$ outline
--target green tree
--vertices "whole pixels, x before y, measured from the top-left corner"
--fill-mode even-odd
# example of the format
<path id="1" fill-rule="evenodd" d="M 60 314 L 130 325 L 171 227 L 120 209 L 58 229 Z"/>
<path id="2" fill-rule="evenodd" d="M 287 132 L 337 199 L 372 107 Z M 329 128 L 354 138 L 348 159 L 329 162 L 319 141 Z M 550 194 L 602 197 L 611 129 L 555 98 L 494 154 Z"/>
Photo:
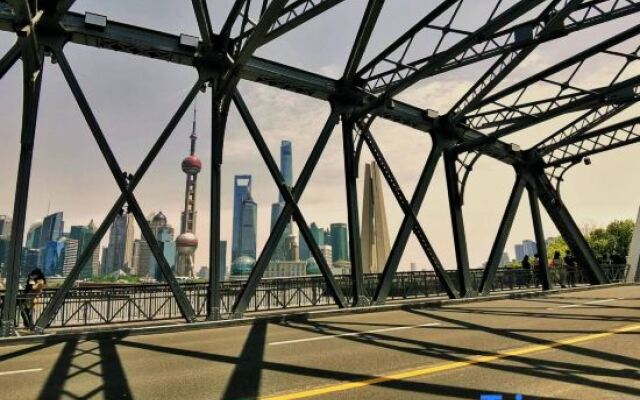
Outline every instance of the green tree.
<path id="1" fill-rule="evenodd" d="M 608 259 L 612 253 L 615 246 L 612 236 L 608 233 L 606 229 L 600 228 L 592 230 L 586 239 L 589 245 L 597 259 L 600 260 Z"/>
<path id="2" fill-rule="evenodd" d="M 548 241 L 547 246 L 547 256 L 549 261 L 551 261 L 556 251 L 560 252 L 561 256 L 564 256 L 569 248 L 565 241 L 560 235 L 556 237 L 552 238 Z"/>
<path id="3" fill-rule="evenodd" d="M 613 245 L 612 254 L 623 256 L 627 256 L 629 252 L 631 242 L 635 225 L 632 219 L 628 219 L 624 220 L 617 220 L 609 224 L 606 229 L 607 233 L 610 235 Z"/>

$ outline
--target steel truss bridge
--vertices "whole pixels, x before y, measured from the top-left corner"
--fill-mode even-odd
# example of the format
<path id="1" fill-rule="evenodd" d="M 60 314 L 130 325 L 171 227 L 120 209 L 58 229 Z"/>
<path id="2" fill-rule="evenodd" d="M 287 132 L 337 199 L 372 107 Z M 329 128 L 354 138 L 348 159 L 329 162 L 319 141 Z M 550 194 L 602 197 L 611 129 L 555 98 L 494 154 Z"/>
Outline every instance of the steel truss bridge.
<path id="1" fill-rule="evenodd" d="M 74 0 L 0 0 L 0 29 L 16 34 L 16 42 L 0 60 L 0 78 L 21 59 L 23 74 L 23 107 L 21 140 L 5 298 L 2 314 L 2 335 L 13 333 L 33 149 L 45 58 L 50 58 L 60 69 L 121 192 L 62 286 L 52 294 L 35 325 L 41 332 L 55 320 L 80 272 L 123 207 L 133 214 L 165 278 L 180 314 L 188 322 L 196 321 L 201 313 L 209 320 L 221 318 L 221 284 L 219 280 L 220 182 L 227 115 L 232 104 L 237 108 L 286 204 L 266 243 L 248 280 L 241 286 L 230 307 L 230 315 L 240 318 L 247 310 L 287 223 L 293 218 L 321 270 L 323 280 L 334 303 L 340 308 L 382 304 L 389 296 L 398 265 L 410 235 L 414 234 L 432 265 L 440 285 L 451 299 L 488 294 L 498 273 L 498 265 L 519 204 L 526 189 L 530 203 L 535 234 L 542 265 L 547 265 L 544 233 L 540 217 L 540 202 L 570 247 L 591 284 L 606 284 L 609 280 L 558 193 L 565 172 L 589 156 L 639 142 L 639 117 L 606 124 L 638 101 L 640 78 L 636 73 L 639 45 L 628 46 L 640 33 L 640 24 L 606 37 L 582 34 L 594 42 L 590 47 L 513 84 L 506 80 L 540 45 L 640 12 L 640 0 L 487 0 L 488 15 L 473 31 L 455 28 L 469 0 L 440 0 L 420 21 L 395 39 L 380 53 L 366 62 L 362 61 L 385 1 L 368 0 L 342 77 L 338 80 L 254 56 L 257 49 L 348 0 L 235 0 L 222 27 L 213 27 L 206 0 L 191 0 L 201 37 L 195 38 L 116 22 L 98 15 L 70 12 Z M 134 191 L 200 90 L 209 91 L 212 103 L 212 186 L 210 240 L 210 277 L 204 305 L 206 312 L 197 312 L 164 258 L 136 198 Z M 198 78 L 134 174 L 124 174 L 64 53 L 68 43 L 107 49 L 177 64 L 197 70 Z M 288 187 L 236 85 L 243 79 L 327 101 L 332 110 L 294 187 Z M 348 297 L 324 260 L 298 203 L 336 125 L 341 124 L 352 271 Z M 383 272 L 371 292 L 366 291 L 361 256 L 356 182 L 359 156 L 365 146 L 371 151 L 405 216 Z M 475 284 L 469 264 L 462 209 L 464 188 L 476 161 L 484 155 L 514 167 L 515 183 L 479 284 Z M 370 128 L 376 118 L 389 120 L 429 134 L 433 144 L 413 194 L 403 193 Z M 444 161 L 457 265 L 456 274 L 447 273 L 417 218 L 439 160 Z M 473 64 L 489 67 L 450 110 L 428 110 L 397 100 L 398 95 L 422 81 Z M 561 129 L 548 132 L 545 140 L 526 150 L 505 141 L 506 137 L 562 116 L 574 118 Z M 616 61 L 620 68 L 607 85 L 588 88 L 575 76 L 602 55 Z M 553 286 L 547 268 L 542 269 L 541 286 L 546 290 Z M 436 44 L 429 46 L 422 41 L 425 37 Z"/>

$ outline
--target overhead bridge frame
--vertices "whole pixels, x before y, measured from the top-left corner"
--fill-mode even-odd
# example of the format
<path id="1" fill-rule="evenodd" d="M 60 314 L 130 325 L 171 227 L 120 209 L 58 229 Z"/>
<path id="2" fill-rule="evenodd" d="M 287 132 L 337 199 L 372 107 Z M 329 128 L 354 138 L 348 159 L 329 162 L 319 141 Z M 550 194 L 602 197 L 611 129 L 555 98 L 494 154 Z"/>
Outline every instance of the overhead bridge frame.
<path id="1" fill-rule="evenodd" d="M 256 49 L 349 0 L 235 0 L 220 30 L 213 29 L 207 0 L 191 0 L 200 36 L 196 45 L 178 35 L 103 19 L 105 23 L 89 23 L 85 15 L 70 11 L 74 0 L 0 0 L 0 30 L 15 33 L 16 43 L 0 59 L 0 80 L 20 59 L 22 63 L 23 105 L 20 150 L 4 305 L 1 316 L 1 336 L 13 335 L 17 294 L 41 85 L 47 56 L 58 64 L 121 193 L 71 272 L 49 302 L 35 324 L 38 331 L 45 331 L 61 307 L 74 283 L 118 213 L 133 213 L 186 322 L 196 321 L 196 313 L 161 252 L 133 192 L 200 91 L 208 91 L 211 97 L 212 125 L 210 264 L 207 304 L 207 320 L 221 319 L 220 294 L 220 194 L 223 147 L 229 109 L 235 106 L 286 204 L 231 311 L 232 317 L 243 317 L 288 221 L 294 219 L 322 273 L 326 286 L 338 307 L 355 307 L 385 303 L 409 237 L 414 233 L 449 297 L 456 298 L 489 294 L 522 194 L 528 192 L 535 234 L 542 265 L 546 265 L 546 251 L 539 207 L 541 203 L 595 285 L 608 281 L 553 183 L 561 176 L 553 171 L 571 166 L 584 157 L 639 142 L 635 118 L 602 129 L 597 126 L 635 104 L 640 96 L 638 75 L 619 79 L 631 63 L 638 61 L 638 52 L 622 52 L 615 45 L 638 37 L 640 30 L 636 26 L 613 36 L 541 72 L 496 92 L 495 88 L 542 43 L 640 12 L 640 0 L 511 0 L 508 7 L 500 7 L 502 1 L 494 0 L 489 18 L 475 31 L 465 32 L 451 28 L 466 0 L 443 0 L 421 20 L 364 65 L 363 58 L 386 1 L 368 0 L 341 79 L 334 79 L 255 56 Z M 131 174 L 121 169 L 65 56 L 65 46 L 70 43 L 126 53 L 196 69 L 198 77 L 137 170 Z M 288 188 L 237 86 L 242 79 L 326 101 L 332 110 L 295 185 Z M 298 204 L 328 141 L 339 123 L 342 141 L 349 230 L 352 284 L 349 302 L 324 259 Z M 514 167 L 515 182 L 479 288 L 474 286 L 470 272 L 463 215 L 464 187 L 477 159 L 484 156 Z M 360 243 L 357 184 L 359 158 L 366 146 L 380 167 L 404 217 L 374 294 L 365 292 Z M 432 142 L 431 153 L 415 155 L 425 165 L 410 200 L 401 189 L 372 131 L 372 123 L 379 117 L 429 134 Z M 440 114 L 395 99 L 398 94 L 426 79 L 491 57 L 497 60 L 449 112 Z M 442 160 L 445 169 L 456 258 L 457 275 L 451 275 L 440 261 L 418 217 L 435 169 Z M 569 81 L 555 81 L 554 74 L 570 69 L 573 75 L 591 58 L 604 54 L 626 59 L 624 68 L 607 87 L 581 88 Z M 502 139 L 509 135 L 555 117 L 579 111 L 585 114 L 537 145 L 524 151 Z M 558 86 L 557 95 L 524 103 L 518 94 L 542 82 Z M 426 32 L 435 36 L 439 43 L 430 54 L 415 55 L 416 38 Z M 553 287 L 545 268 L 542 281 L 544 290 Z M 455 35 L 464 35 L 448 47 L 440 45 Z M 449 23 L 437 22 L 446 15 Z"/>

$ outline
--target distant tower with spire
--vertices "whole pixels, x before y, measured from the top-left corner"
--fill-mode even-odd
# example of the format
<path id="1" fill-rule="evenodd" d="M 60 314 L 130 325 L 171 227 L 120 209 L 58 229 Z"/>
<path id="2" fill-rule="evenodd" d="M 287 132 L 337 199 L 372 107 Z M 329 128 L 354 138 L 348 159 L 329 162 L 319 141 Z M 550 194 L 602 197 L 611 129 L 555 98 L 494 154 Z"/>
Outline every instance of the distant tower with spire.
<path id="1" fill-rule="evenodd" d="M 176 272 L 180 276 L 195 277 L 195 272 L 194 259 L 196 250 L 198 245 L 198 240 L 195 234 L 197 213 L 196 208 L 196 199 L 197 177 L 202 167 L 202 162 L 195 154 L 197 137 L 196 128 L 196 109 L 194 108 L 192 131 L 190 138 L 190 155 L 183 160 L 181 165 L 183 171 L 186 175 L 186 183 L 184 209 L 181 218 L 181 233 L 176 240 L 177 254 Z"/>

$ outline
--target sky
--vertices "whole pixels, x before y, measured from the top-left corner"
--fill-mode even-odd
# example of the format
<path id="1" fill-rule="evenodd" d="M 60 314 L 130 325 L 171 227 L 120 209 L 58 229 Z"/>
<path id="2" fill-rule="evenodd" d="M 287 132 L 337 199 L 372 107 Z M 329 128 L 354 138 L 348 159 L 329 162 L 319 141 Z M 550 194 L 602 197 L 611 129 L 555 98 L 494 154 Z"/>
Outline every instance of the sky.
<path id="1" fill-rule="evenodd" d="M 69 44 L 64 51 L 123 170 L 133 173 L 198 76 L 192 68 L 126 54 Z M 99 224 L 119 194 L 116 185 L 57 66 L 47 61 L 44 72 L 26 226 L 44 217 L 48 211 L 64 211 L 65 225 L 87 224 L 92 219 Z M 561 189 L 563 198 L 579 226 L 601 226 L 615 219 L 635 218 L 640 201 L 640 186 L 635 181 L 640 145 L 592 157 L 592 166 L 579 165 L 568 172 Z M 334 78 L 341 76 L 367 1 L 349 0 L 258 50 L 256 55 Z M 281 139 L 293 141 L 294 182 L 329 114 L 329 103 L 245 81 L 238 86 L 277 161 Z M 483 156 L 473 170 L 465 194 L 464 215 L 471 266 L 480 266 L 487 259 L 515 177 L 512 168 Z M 236 111 L 232 107 L 224 148 L 221 230 L 223 240 L 228 240 L 230 255 L 233 175 L 250 174 L 254 176 L 253 198 L 258 204 L 258 252 L 264 244 L 269 234 L 271 203 L 277 201 L 278 191 Z M 179 163 L 188 153 L 192 113 L 187 113 L 135 192 L 145 214 L 161 210 L 178 231 L 184 196 L 185 178 Z M 347 221 L 340 130 L 338 125 L 299 204 L 308 221 L 327 228 L 330 223 Z M 106 14 L 109 19 L 173 33 L 199 34 L 190 3 L 165 0 L 108 1 L 77 0 L 73 11 Z M 19 151 L 21 103 L 21 69 L 18 63 L 0 82 L 0 214 L 12 213 Z M 428 134 L 378 118 L 371 130 L 409 199 L 432 146 Z M 499 88 L 507 86 L 596 42 L 640 22 L 636 15 L 580 32 L 539 47 Z M 483 62 L 419 82 L 398 97 L 420 107 L 434 109 L 444 114 L 491 64 Z M 446 268 L 456 267 L 443 167 L 440 163 L 418 217 Z M 208 265 L 210 167 L 210 97 L 208 93 L 197 96 L 198 155 L 205 164 L 198 180 L 196 233 L 200 240 L 195 265 Z M 405 0 L 386 2 L 363 61 L 368 61 L 434 7 L 435 1 Z M 600 56 L 589 62 L 578 81 L 583 85 L 601 84 L 613 73 L 617 60 Z M 506 249 L 514 258 L 514 244 L 533 237 L 528 201 L 524 195 Z M 530 147 L 567 121 L 564 117 L 508 137 L 507 141 Z M 486 3 L 466 1 L 454 28 L 476 30 L 487 14 Z M 415 262 L 419 268 L 431 268 L 415 239 L 411 238 L 400 267 L 402 271 Z M 384 187 L 390 235 L 394 238 L 403 217 L 389 190 Z M 215 29 L 220 29 L 231 1 L 208 1 Z M 4 53 L 15 40 L 12 34 L 0 31 L 0 52 Z M 556 229 L 543 211 L 543 221 L 546 237 L 558 234 Z M 415 51 L 427 51 L 433 44 L 433 36 L 426 35 Z M 622 117 L 636 116 L 638 108 L 633 107 Z M 372 160 L 371 154 L 363 152 L 362 163 Z M 639 41 L 635 38 L 625 45 L 638 47 Z M 534 88 L 534 93 L 544 93 L 545 88 Z"/>

